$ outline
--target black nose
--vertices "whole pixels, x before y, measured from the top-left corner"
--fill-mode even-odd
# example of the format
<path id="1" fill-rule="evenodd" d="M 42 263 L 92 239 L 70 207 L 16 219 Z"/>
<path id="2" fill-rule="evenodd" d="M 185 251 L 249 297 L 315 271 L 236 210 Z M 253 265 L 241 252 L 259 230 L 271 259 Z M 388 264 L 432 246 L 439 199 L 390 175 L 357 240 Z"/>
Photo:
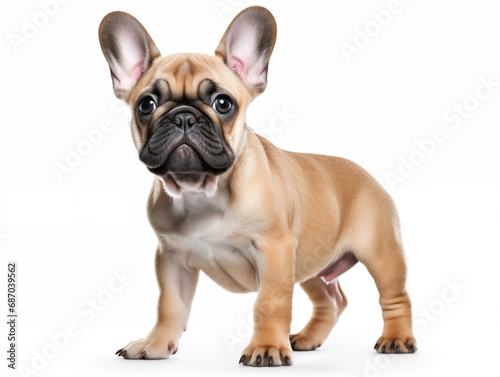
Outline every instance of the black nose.
<path id="1" fill-rule="evenodd" d="M 193 113 L 187 112 L 181 112 L 183 113 L 179 113 L 174 116 L 173 121 L 177 126 L 186 132 L 188 132 L 193 125 L 197 122 L 197 119 Z"/>
<path id="2" fill-rule="evenodd" d="M 203 114 L 197 109 L 193 107 L 189 106 L 178 106 L 167 113 L 166 116 L 177 126 L 179 131 L 185 133 L 190 132 L 193 127 L 203 118 Z"/>

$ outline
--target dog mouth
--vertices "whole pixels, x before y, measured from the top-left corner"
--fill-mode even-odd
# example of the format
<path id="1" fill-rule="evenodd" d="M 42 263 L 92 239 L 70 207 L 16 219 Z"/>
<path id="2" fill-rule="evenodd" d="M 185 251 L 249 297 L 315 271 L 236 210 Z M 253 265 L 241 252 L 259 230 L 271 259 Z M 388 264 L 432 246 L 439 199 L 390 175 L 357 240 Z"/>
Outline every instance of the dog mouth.
<path id="1" fill-rule="evenodd" d="M 202 192 L 208 195 L 215 193 L 218 176 L 229 170 L 235 160 L 235 156 L 231 148 L 225 139 L 222 130 L 207 116 L 199 110 L 190 106 L 183 105 L 175 108 L 160 117 L 152 124 L 148 140 L 139 152 L 139 158 L 147 166 L 148 170 L 162 179 L 169 195 L 177 196 L 185 192 Z"/>
<path id="2" fill-rule="evenodd" d="M 198 193 L 203 193 L 209 196 L 213 195 L 216 190 L 218 177 L 204 173 L 179 173 L 175 174 L 167 174 L 161 177 L 167 191 L 174 196 L 179 196 L 185 192 Z"/>
<path id="3" fill-rule="evenodd" d="M 185 144 L 181 144 L 172 151 L 163 165 L 155 169 L 150 169 L 162 179 L 168 192 L 175 197 L 185 192 L 200 193 L 204 193 L 209 196 L 214 194 L 216 189 L 218 179 L 216 175 L 212 173 L 209 166 L 195 149 L 189 145 Z"/>
<path id="4" fill-rule="evenodd" d="M 201 181 L 201 176 L 216 176 L 222 174 L 230 168 L 235 160 L 235 156 L 224 137 L 221 129 L 217 126 L 205 115 L 197 109 L 189 106 L 179 106 L 160 117 L 151 127 L 151 135 L 145 144 L 139 152 L 139 158 L 153 174 L 161 177 L 167 175 L 178 177 L 177 181 L 181 182 L 181 186 L 196 186 Z"/>

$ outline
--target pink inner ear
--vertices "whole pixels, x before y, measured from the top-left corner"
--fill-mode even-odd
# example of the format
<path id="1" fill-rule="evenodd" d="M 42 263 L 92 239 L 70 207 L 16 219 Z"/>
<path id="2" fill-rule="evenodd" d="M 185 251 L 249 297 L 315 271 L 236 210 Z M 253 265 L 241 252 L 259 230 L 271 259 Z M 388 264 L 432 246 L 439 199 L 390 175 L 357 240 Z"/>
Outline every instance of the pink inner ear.
<path id="1" fill-rule="evenodd" d="M 131 75 L 134 79 L 136 81 L 142 76 L 143 72 L 143 65 L 141 61 L 131 68 Z"/>
<path id="2" fill-rule="evenodd" d="M 231 63 L 230 65 L 235 73 L 236 73 L 245 80 L 247 75 L 247 72 L 245 72 L 243 62 L 234 56 L 229 59 L 231 59 Z"/>
<path id="3" fill-rule="evenodd" d="M 118 66 L 115 67 L 114 72 L 119 82 L 115 82 L 115 90 L 130 91 L 134 87 L 136 83 L 143 74 L 143 62 L 138 60 L 134 65 L 126 66 L 122 67 Z"/>
<path id="4" fill-rule="evenodd" d="M 237 28 L 231 32 L 228 38 L 228 64 L 235 73 L 238 74 L 247 85 L 253 86 L 265 83 L 265 77 L 262 77 L 265 67 L 264 57 L 257 51 L 257 31 L 254 25 L 239 24 L 235 26 Z"/>
<path id="5" fill-rule="evenodd" d="M 245 83 L 251 86 L 260 84 L 266 82 L 262 75 L 264 68 L 262 57 L 250 54 L 236 56 L 236 54 L 232 54 L 229 58 L 229 65 L 235 73 L 239 75 Z"/>
<path id="6" fill-rule="evenodd" d="M 115 90 L 120 89 L 126 91 L 130 91 L 143 73 L 143 68 L 146 52 L 146 47 L 143 40 L 132 31 L 130 30 L 122 29 L 117 36 L 118 46 L 120 50 L 120 60 L 113 62 L 112 67 L 113 71 L 119 82 Z"/>

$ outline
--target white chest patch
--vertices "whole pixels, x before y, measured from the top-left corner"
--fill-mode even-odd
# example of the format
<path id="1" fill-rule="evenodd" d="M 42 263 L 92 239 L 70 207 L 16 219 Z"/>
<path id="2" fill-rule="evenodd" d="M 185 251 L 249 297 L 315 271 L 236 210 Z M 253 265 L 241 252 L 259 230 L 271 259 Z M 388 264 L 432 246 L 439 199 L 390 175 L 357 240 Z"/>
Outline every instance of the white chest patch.
<path id="1" fill-rule="evenodd" d="M 242 292 L 258 290 L 259 282 L 258 270 L 259 254 L 252 239 L 252 224 L 235 218 L 225 209 L 226 205 L 225 197 L 209 198 L 202 194 L 189 194 L 175 200 L 174 209 L 182 225 L 182 230 L 179 234 L 163 236 L 167 247 L 174 251 L 187 266 L 202 270 L 216 282 L 223 287 L 231 291 Z"/>

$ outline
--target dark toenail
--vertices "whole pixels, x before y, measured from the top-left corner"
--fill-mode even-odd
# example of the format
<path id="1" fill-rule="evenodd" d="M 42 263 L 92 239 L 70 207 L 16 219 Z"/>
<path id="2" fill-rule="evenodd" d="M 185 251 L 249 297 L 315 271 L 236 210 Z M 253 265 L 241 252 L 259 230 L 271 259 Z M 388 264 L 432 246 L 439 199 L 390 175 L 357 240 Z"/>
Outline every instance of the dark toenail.
<path id="1" fill-rule="evenodd" d="M 146 351 L 142 351 L 140 355 L 139 354 L 139 359 L 144 359 L 146 354 Z"/>
<path id="2" fill-rule="evenodd" d="M 377 350 L 379 346 L 379 343 L 376 343 L 374 347 L 375 350 Z"/>
<path id="3" fill-rule="evenodd" d="M 269 359 L 269 364 L 267 365 L 272 366 L 273 364 L 273 359 L 271 356 Z"/>
<path id="4" fill-rule="evenodd" d="M 172 352 L 174 348 L 174 344 L 173 342 L 169 342 L 168 347 L 168 351 L 171 352 Z"/>
<path id="5" fill-rule="evenodd" d="M 125 350 L 123 351 L 119 354 L 117 355 L 120 357 L 126 355 L 126 352 L 128 351 Z"/>
<path id="6" fill-rule="evenodd" d="M 264 356 L 265 359 L 267 359 L 269 354 L 268 355 L 268 350 L 266 350 Z"/>
<path id="7" fill-rule="evenodd" d="M 386 348 L 385 344 L 382 348 L 382 353 L 385 353 L 386 349 Z"/>
<path id="8" fill-rule="evenodd" d="M 120 350 L 116 351 L 115 355 L 116 355 L 122 352 L 124 350 L 122 349 L 118 349 Z"/>
<path id="9" fill-rule="evenodd" d="M 257 358 L 256 363 L 257 361 L 257 365 L 260 365 L 261 361 L 261 357 L 260 354 Z"/>
<path id="10" fill-rule="evenodd" d="M 393 350 L 395 346 L 395 344 L 393 341 L 390 346 L 390 350 Z"/>
<path id="11" fill-rule="evenodd" d="M 410 350 L 412 353 L 415 352 L 415 349 L 414 345 L 410 345 Z"/>
<path id="12" fill-rule="evenodd" d="M 396 349 L 396 353 L 401 353 L 401 350 L 399 346 L 397 346 Z"/>
<path id="13" fill-rule="evenodd" d="M 239 361 L 239 365 L 240 363 L 241 365 L 242 361 L 243 363 L 246 357 L 245 355 L 242 355 Z"/>
<path id="14" fill-rule="evenodd" d="M 286 364 L 287 365 L 291 365 L 291 364 L 290 360 L 288 356 L 285 356 L 285 360 L 284 360 Z"/>

